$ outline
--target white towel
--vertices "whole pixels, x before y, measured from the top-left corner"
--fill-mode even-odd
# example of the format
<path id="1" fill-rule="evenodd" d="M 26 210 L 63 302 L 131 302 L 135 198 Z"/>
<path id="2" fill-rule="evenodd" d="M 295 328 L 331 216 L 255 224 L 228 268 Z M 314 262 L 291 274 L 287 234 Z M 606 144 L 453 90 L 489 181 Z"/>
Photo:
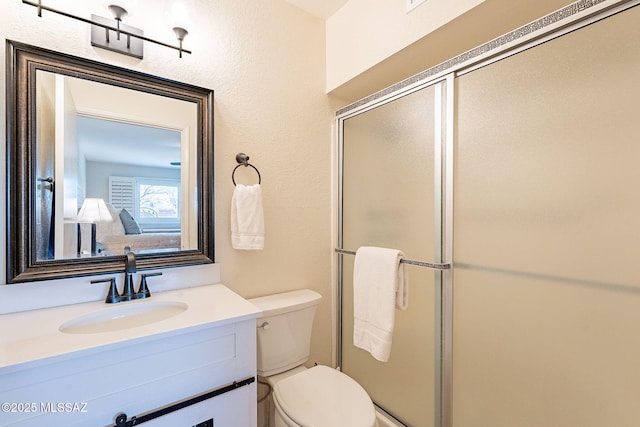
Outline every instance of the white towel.
<path id="1" fill-rule="evenodd" d="M 395 322 L 395 307 L 404 310 L 408 307 L 408 279 L 406 269 L 406 265 L 399 262 L 405 255 L 399 250 L 374 247 L 362 247 L 357 250 L 355 258 L 353 283 L 354 291 L 354 345 L 370 352 L 373 357 L 382 362 L 388 361 L 391 350 L 392 338 Z"/>
<path id="2" fill-rule="evenodd" d="M 231 234 L 232 246 L 235 249 L 250 250 L 260 250 L 264 248 L 264 220 L 261 188 L 259 184 L 248 186 L 236 184 L 233 194 L 231 209 Z"/>

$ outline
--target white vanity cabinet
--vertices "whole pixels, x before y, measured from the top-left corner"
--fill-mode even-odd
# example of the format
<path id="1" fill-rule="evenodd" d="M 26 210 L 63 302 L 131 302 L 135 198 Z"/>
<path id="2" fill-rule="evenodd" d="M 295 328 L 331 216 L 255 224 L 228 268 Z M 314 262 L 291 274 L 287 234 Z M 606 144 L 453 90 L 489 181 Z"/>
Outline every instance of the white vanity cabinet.
<path id="1" fill-rule="evenodd" d="M 0 367 L 0 426 L 115 426 L 117 413 L 125 413 L 129 421 L 135 416 L 139 421 L 144 416 L 153 417 L 157 410 L 168 407 L 168 413 L 138 425 L 150 427 L 209 427 L 239 427 L 256 425 L 256 357 L 255 318 L 261 313 L 256 308 L 221 285 L 212 285 L 215 289 L 195 289 L 193 299 L 188 298 L 191 289 L 184 289 L 172 295 L 162 295 L 166 299 L 179 299 L 190 306 L 184 314 L 150 325 L 110 332 L 84 335 L 40 332 L 40 337 L 26 331 L 24 340 L 19 340 L 17 332 L 13 329 L 11 341 L 1 336 L 0 359 L 11 359 L 10 352 L 41 354 L 48 348 L 56 354 Z M 32 312 L 33 321 L 60 323 L 67 316 L 50 311 L 63 311 L 63 307 Z M 0 331 L 4 332 L 9 320 L 27 322 L 28 312 L 0 316 Z M 203 310 L 195 320 L 189 310 Z M 60 351 L 65 342 L 71 351 Z M 82 342 L 86 341 L 86 348 L 76 349 Z"/>

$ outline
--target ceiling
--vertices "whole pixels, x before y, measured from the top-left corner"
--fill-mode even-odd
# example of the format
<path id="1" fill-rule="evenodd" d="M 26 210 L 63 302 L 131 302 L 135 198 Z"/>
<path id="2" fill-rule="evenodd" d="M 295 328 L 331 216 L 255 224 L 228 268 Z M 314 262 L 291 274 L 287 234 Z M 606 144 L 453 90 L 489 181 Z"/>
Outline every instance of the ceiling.
<path id="1" fill-rule="evenodd" d="M 344 5 L 349 0 L 285 0 L 285 1 L 294 5 L 319 18 L 326 19 L 332 15 Z"/>
<path id="2" fill-rule="evenodd" d="M 148 126 L 138 125 L 122 122 L 82 116 L 77 116 L 77 138 L 80 152 L 85 156 L 86 160 L 97 162 L 130 164 L 150 167 L 175 168 L 170 162 L 179 162 L 181 158 L 181 136 L 180 132 Z"/>

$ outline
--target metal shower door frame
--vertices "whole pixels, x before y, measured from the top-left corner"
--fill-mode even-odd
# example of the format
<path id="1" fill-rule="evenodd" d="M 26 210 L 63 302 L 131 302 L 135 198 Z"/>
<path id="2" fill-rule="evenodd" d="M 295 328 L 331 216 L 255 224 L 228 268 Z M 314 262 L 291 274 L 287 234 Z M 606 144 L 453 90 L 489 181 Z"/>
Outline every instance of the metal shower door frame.
<path id="1" fill-rule="evenodd" d="M 336 150 L 333 161 L 336 166 L 335 203 L 337 207 L 334 239 L 336 252 L 334 269 L 336 284 L 336 341 L 337 365 L 342 366 L 342 328 L 343 320 L 342 313 L 343 295 L 342 291 L 343 253 L 352 251 L 343 251 L 343 176 L 344 122 L 348 119 L 426 88 L 434 86 L 434 240 L 435 258 L 432 263 L 448 265 L 448 268 L 434 268 L 434 277 L 436 308 L 434 331 L 435 349 L 435 378 L 434 427 L 442 427 L 451 425 L 452 409 L 452 369 L 453 285 L 451 264 L 453 251 L 453 129 L 454 75 L 452 73 L 435 79 L 421 81 L 354 109 L 337 116 L 335 126 Z M 436 339 L 439 331 L 440 340 Z"/>

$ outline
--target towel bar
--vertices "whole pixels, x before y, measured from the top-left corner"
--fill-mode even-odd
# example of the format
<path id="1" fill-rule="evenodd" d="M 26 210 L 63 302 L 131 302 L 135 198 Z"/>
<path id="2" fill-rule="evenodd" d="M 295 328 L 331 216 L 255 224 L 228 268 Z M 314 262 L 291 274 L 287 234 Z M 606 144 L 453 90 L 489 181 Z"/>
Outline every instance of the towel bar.
<path id="1" fill-rule="evenodd" d="M 438 270 L 447 270 L 451 268 L 451 264 L 447 263 L 433 263 L 427 262 L 408 259 L 403 258 L 399 261 L 401 263 L 423 267 Z M 335 248 L 335 252 L 341 254 L 355 255 L 356 253 L 355 251 L 345 250 L 346 249 Z"/>

